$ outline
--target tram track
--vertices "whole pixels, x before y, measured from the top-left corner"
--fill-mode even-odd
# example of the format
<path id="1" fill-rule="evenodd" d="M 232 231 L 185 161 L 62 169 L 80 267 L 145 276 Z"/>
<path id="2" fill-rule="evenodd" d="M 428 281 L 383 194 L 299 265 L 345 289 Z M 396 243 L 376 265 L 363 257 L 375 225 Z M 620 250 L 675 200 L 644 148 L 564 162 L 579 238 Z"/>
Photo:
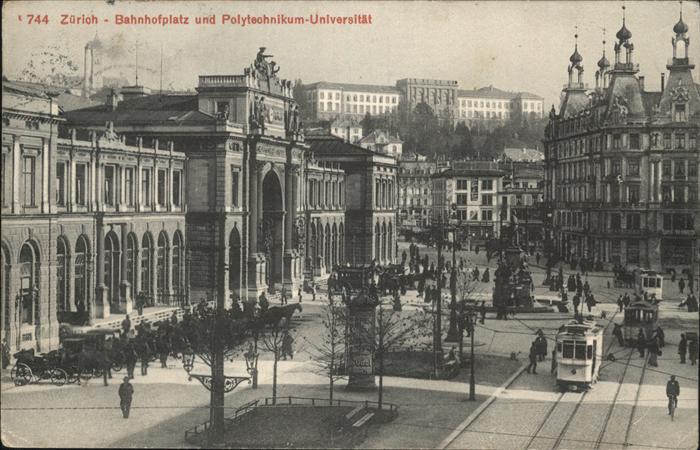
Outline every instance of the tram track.
<path id="1" fill-rule="evenodd" d="M 642 371 L 636 393 L 635 398 L 630 415 L 625 433 L 625 437 L 623 446 L 626 448 L 630 445 L 629 440 L 634 418 L 640 395 L 642 388 L 644 378 L 648 364 L 649 356 L 647 354 L 643 364 Z"/>

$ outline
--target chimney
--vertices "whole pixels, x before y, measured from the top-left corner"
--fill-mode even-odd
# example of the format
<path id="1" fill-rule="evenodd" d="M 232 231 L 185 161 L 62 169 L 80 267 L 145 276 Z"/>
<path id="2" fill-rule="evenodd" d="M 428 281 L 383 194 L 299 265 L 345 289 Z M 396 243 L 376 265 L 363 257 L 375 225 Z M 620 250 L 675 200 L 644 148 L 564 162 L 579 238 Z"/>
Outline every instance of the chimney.
<path id="1" fill-rule="evenodd" d="M 110 89 L 110 95 L 109 93 L 108 103 L 107 103 L 111 111 L 112 111 L 116 110 L 120 100 L 120 96 L 119 95 L 116 91 L 115 89 Z"/>
<path id="2" fill-rule="evenodd" d="M 643 93 L 645 90 L 645 77 L 643 76 L 639 76 L 639 83 L 640 89 Z"/>

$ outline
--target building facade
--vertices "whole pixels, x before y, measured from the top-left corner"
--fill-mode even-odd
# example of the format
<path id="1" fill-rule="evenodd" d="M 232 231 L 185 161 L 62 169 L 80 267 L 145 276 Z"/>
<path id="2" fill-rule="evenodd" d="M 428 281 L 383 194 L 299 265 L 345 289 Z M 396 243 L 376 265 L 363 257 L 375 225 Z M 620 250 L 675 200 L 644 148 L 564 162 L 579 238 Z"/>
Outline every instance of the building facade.
<path id="1" fill-rule="evenodd" d="M 398 136 L 393 136 L 387 132 L 382 130 L 375 130 L 358 141 L 357 144 L 364 148 L 380 153 L 388 155 L 398 160 L 401 159 L 403 151 L 403 142 Z"/>
<path id="2" fill-rule="evenodd" d="M 440 122 L 450 123 L 454 123 L 457 116 L 457 100 L 458 82 L 453 80 L 442 80 L 426 79 L 409 78 L 396 81 L 396 85 L 402 95 L 402 110 L 403 114 L 408 114 L 414 111 L 417 105 L 423 104 L 429 107 Z"/>
<path id="3" fill-rule="evenodd" d="M 458 120 L 464 122 L 471 128 L 489 130 L 502 125 L 511 121 L 521 123 L 526 119 L 542 119 L 544 109 L 544 99 L 539 96 L 525 92 L 510 92 L 501 90 L 492 86 L 487 86 L 479 89 L 458 91 Z"/>
<path id="4" fill-rule="evenodd" d="M 611 265 L 639 266 L 662 271 L 689 269 L 697 273 L 699 222 L 698 133 L 700 129 L 700 96 L 692 75 L 693 63 L 688 57 L 689 42 L 687 25 L 681 19 L 673 28 L 673 55 L 668 64 L 668 84 L 662 75 L 662 92 L 645 91 L 643 77 L 636 76 L 640 68 L 633 60 L 632 34 L 624 23 L 616 36 L 614 63 L 610 64 L 604 54 L 599 61 L 595 89 L 589 91 L 582 81 L 582 58 L 576 48 L 570 58 L 569 77 L 558 113 L 552 108 L 545 138 L 545 196 L 552 213 L 554 242 L 561 257 L 587 257 Z"/>
<path id="5" fill-rule="evenodd" d="M 436 163 L 424 160 L 411 160 L 403 158 L 399 162 L 398 185 L 399 189 L 398 193 L 399 225 L 409 227 L 413 226 L 422 227 L 430 227 L 432 212 L 432 183 L 431 176 L 437 171 Z"/>
<path id="6" fill-rule="evenodd" d="M 456 219 L 460 227 L 465 229 L 470 238 L 476 240 L 485 240 L 500 236 L 500 226 L 508 215 L 508 204 L 503 204 L 499 193 L 503 191 L 503 179 L 505 172 L 500 169 L 497 162 L 483 161 L 460 161 L 453 163 L 451 168 L 432 175 L 432 223 L 441 220 L 446 221 L 451 218 Z"/>
<path id="7" fill-rule="evenodd" d="M 332 120 L 342 116 L 354 117 L 361 120 L 367 112 L 373 115 L 379 115 L 391 113 L 398 108 L 401 96 L 401 92 L 394 86 L 367 85 L 343 83 L 317 82 L 304 87 L 307 103 L 310 107 L 309 115 L 316 120 Z"/>

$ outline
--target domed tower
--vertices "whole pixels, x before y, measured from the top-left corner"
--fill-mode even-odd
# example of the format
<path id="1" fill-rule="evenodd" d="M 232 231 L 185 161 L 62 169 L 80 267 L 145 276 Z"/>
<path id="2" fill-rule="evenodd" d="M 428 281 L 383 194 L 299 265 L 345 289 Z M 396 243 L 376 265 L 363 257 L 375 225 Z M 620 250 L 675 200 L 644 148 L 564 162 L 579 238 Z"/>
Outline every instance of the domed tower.
<path id="1" fill-rule="evenodd" d="M 630 69 L 634 68 L 632 59 L 634 47 L 633 43 L 631 41 L 632 33 L 626 26 L 626 16 L 625 12 L 626 8 L 623 4 L 622 8 L 623 12 L 623 22 L 621 27 L 616 34 L 618 41 L 615 45 L 615 69 Z M 625 50 L 625 59 L 624 64 L 620 58 L 620 54 L 623 47 Z"/>
<path id="2" fill-rule="evenodd" d="M 568 67 L 568 83 L 564 88 L 562 92 L 562 99 L 560 107 L 560 117 L 565 117 L 573 115 L 586 108 L 589 103 L 589 99 L 586 93 L 586 87 L 583 81 L 583 75 L 584 69 L 582 64 L 583 58 L 578 51 L 577 40 L 579 34 L 575 33 L 575 48 L 569 59 L 570 63 Z M 578 73 L 576 83 L 573 79 L 573 73 L 575 69 Z"/>
<path id="3" fill-rule="evenodd" d="M 610 64 L 606 56 L 605 51 L 606 40 L 605 39 L 605 30 L 603 30 L 603 42 L 602 40 L 603 48 L 603 53 L 601 58 L 597 63 L 598 69 L 595 74 L 596 80 L 596 89 L 606 89 L 606 75 Z"/>
<path id="4" fill-rule="evenodd" d="M 672 38 L 673 56 L 671 63 L 666 66 L 669 71 L 668 81 L 665 86 L 659 105 L 660 113 L 667 116 L 671 117 L 674 122 L 685 122 L 695 115 L 700 114 L 700 95 L 693 79 L 692 70 L 695 66 L 688 56 L 688 49 L 690 40 L 687 35 L 689 27 L 683 21 L 681 4 L 679 19 L 673 28 L 674 37 Z M 679 45 L 683 45 L 684 49 L 683 56 L 679 54 Z"/>

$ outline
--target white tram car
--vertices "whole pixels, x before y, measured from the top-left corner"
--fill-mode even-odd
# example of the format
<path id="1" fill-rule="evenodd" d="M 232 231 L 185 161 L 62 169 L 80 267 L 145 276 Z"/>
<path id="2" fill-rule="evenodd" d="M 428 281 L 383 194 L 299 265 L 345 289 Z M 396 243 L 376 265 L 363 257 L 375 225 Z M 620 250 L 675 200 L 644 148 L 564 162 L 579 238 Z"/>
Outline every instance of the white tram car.
<path id="1" fill-rule="evenodd" d="M 662 301 L 663 276 L 656 271 L 645 269 L 638 269 L 635 273 L 636 292 L 642 296 L 645 291 L 650 299 L 653 297 L 658 301 Z"/>
<path id="2" fill-rule="evenodd" d="M 562 326 L 562 330 L 556 336 L 557 387 L 563 393 L 571 388 L 578 390 L 584 390 L 590 388 L 591 384 L 597 381 L 603 356 L 603 340 L 604 330 L 594 320 L 588 319 L 580 322 L 574 320 Z"/>

